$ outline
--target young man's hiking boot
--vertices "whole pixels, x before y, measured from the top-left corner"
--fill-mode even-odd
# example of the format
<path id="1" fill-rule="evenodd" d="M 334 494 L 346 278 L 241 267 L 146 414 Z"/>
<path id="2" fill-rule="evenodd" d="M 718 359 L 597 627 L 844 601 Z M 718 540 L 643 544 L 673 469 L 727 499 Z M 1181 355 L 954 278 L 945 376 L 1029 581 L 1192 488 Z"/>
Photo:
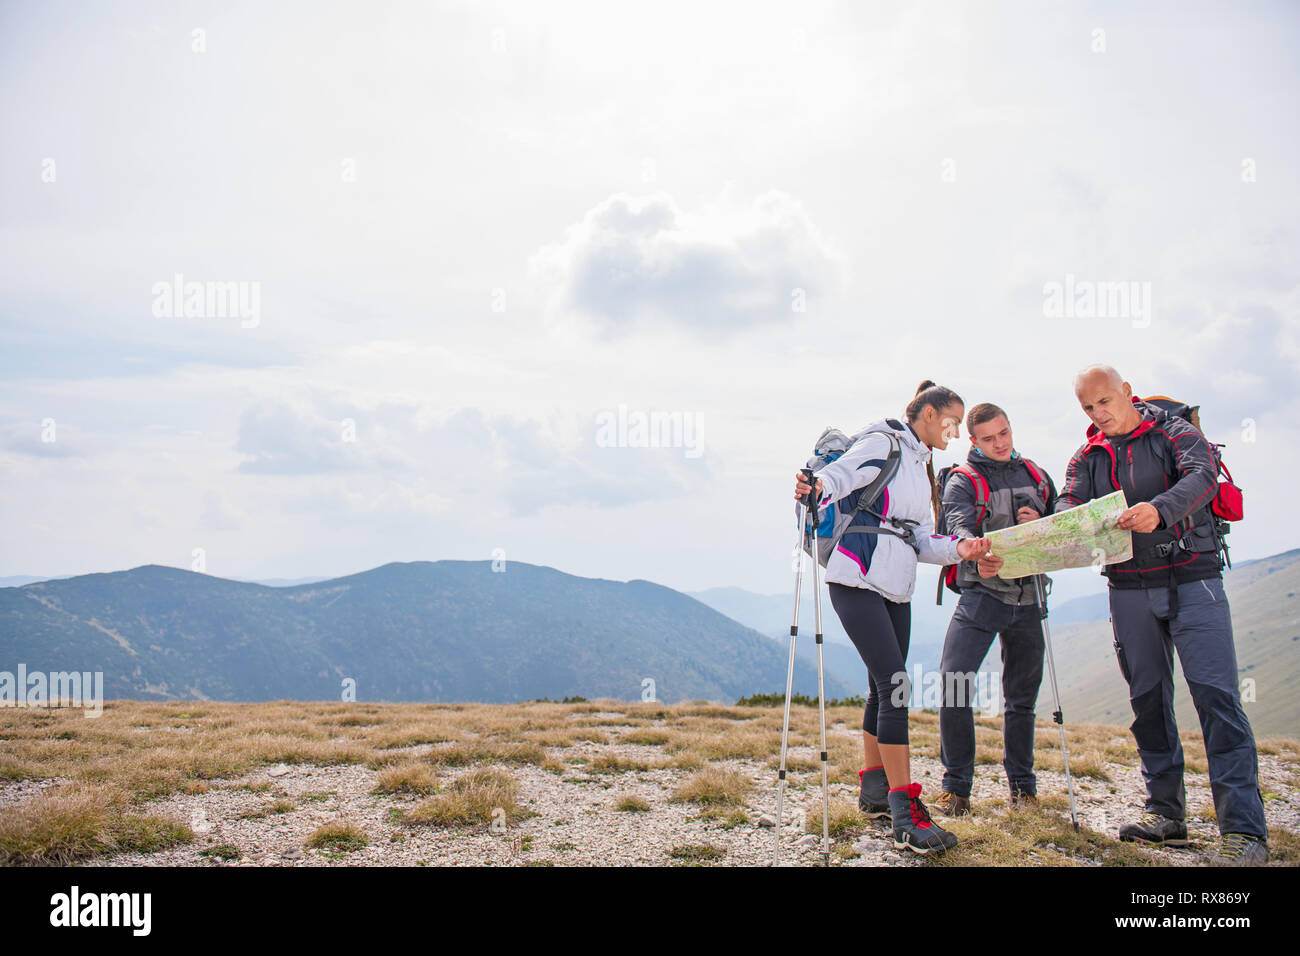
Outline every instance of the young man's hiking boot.
<path id="1" fill-rule="evenodd" d="M 936 811 L 946 816 L 955 817 L 969 814 L 971 810 L 971 805 L 968 797 L 963 797 L 951 792 L 943 791 L 935 800 L 932 805 Z"/>
<path id="2" fill-rule="evenodd" d="M 928 811 L 920 799 L 921 785 L 914 782 L 905 787 L 888 791 L 888 796 L 891 809 L 894 844 L 896 849 L 909 849 L 921 855 L 939 854 L 957 844 L 957 838 L 932 821 Z"/>
<path id="3" fill-rule="evenodd" d="M 1269 857 L 1267 845 L 1263 840 L 1247 834 L 1235 833 L 1222 834 L 1219 847 L 1210 857 L 1210 864 L 1222 866 L 1261 866 L 1267 864 Z"/>
<path id="4" fill-rule="evenodd" d="M 1037 809 L 1039 806 L 1039 801 L 1035 793 L 1013 787 L 1010 792 L 1010 807 L 1013 809 Z"/>
<path id="5" fill-rule="evenodd" d="M 880 766 L 860 771 L 861 786 L 858 804 L 860 809 L 868 818 L 890 820 L 892 815 L 888 798 L 888 785 L 884 767 Z"/>
<path id="6" fill-rule="evenodd" d="M 1181 847 L 1187 846 L 1187 830 L 1184 822 L 1173 820 L 1152 812 L 1144 812 L 1139 822 L 1126 824 L 1119 828 L 1119 837 L 1120 841 L 1141 842 L 1162 846 Z"/>

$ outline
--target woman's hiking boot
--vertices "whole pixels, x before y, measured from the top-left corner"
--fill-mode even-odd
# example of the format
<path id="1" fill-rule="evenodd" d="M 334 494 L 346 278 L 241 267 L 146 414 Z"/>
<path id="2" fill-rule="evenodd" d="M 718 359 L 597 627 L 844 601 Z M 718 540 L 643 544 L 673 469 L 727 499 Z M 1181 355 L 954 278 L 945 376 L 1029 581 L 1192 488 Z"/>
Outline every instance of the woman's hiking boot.
<path id="1" fill-rule="evenodd" d="M 884 767 L 880 766 L 860 771 L 861 788 L 858 802 L 859 808 L 868 818 L 889 820 L 892 816 L 888 796 L 888 785 Z"/>
<path id="2" fill-rule="evenodd" d="M 927 809 L 920 799 L 921 785 L 914 782 L 905 787 L 888 791 L 888 796 L 892 814 L 892 824 L 895 849 L 907 848 L 921 855 L 942 853 L 958 843 L 956 837 L 933 822 Z"/>

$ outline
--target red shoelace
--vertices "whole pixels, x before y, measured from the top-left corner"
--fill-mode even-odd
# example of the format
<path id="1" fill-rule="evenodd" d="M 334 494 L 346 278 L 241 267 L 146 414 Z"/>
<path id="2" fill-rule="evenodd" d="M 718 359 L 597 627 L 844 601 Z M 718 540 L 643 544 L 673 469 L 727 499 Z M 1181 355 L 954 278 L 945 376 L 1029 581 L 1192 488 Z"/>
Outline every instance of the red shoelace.
<path id="1" fill-rule="evenodd" d="M 910 800 L 910 811 L 914 825 L 919 829 L 927 829 L 933 824 L 928 810 L 919 799 L 922 788 L 919 783 L 911 783 L 907 790 Z"/>

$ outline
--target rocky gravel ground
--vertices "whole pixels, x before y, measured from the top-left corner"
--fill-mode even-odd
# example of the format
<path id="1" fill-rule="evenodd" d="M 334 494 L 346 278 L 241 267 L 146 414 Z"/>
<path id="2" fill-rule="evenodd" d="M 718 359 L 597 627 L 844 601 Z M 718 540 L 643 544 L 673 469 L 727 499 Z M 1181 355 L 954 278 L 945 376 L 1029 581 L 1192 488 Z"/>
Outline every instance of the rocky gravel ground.
<path id="1" fill-rule="evenodd" d="M 617 742 L 626 726 L 597 725 L 612 742 L 547 748 L 547 754 L 567 769 L 562 773 L 532 765 L 507 767 L 519 785 L 520 803 L 532 815 L 496 829 L 486 823 L 463 828 L 404 824 L 399 816 L 425 798 L 416 795 L 375 793 L 379 773 L 362 765 L 319 766 L 283 764 L 260 769 L 236 779 L 213 781 L 205 793 L 177 793 L 146 805 L 147 813 L 166 815 L 191 826 L 195 842 L 154 853 L 119 853 L 93 861 L 104 866 L 254 866 L 661 865 L 681 863 L 768 865 L 778 842 L 771 824 L 776 805 L 775 774 L 765 763 L 743 759 L 717 762 L 749 777 L 754 785 L 740 821 L 707 817 L 698 805 L 670 801 L 673 790 L 694 771 L 674 767 L 606 774 L 586 772 L 587 761 L 608 755 L 655 763 L 665 756 L 659 747 Z M 1079 822 L 1113 838 L 1120 824 L 1139 816 L 1144 796 L 1138 768 L 1108 765 L 1112 782 L 1075 778 Z M 805 834 L 801 820 L 821 818 L 820 773 L 793 774 L 777 860 L 782 865 L 818 865 L 822 860 L 820 836 Z M 867 823 L 842 840 L 831 861 L 840 866 L 917 866 L 926 862 L 908 851 L 895 851 L 887 828 Z M 1261 783 L 1270 827 L 1300 832 L 1300 796 L 1292 789 L 1293 765 L 1278 757 L 1260 755 Z M 1205 774 L 1187 775 L 1190 849 L 1158 851 L 1171 864 L 1198 864 L 1217 838 L 1217 826 L 1202 814 L 1212 801 Z M 978 819 L 989 820 L 1006 813 L 1000 766 L 978 765 L 973 799 Z M 318 826 L 337 821 L 352 823 L 365 833 L 366 845 L 351 851 L 313 848 L 305 843 Z M 943 770 L 935 758 L 913 755 L 914 778 L 923 783 L 927 802 L 937 795 Z M 25 781 L 0 787 L 0 812 L 57 781 Z M 1039 795 L 1066 794 L 1064 774 L 1039 770 Z M 857 787 L 832 783 L 832 801 L 856 802 Z M 619 810 L 616 805 L 624 797 L 641 797 L 649 807 L 643 811 Z M 441 768 L 436 775 L 444 783 L 474 768 Z M 791 749 L 791 759 L 813 760 L 816 754 L 807 747 Z M 439 744 L 426 744 L 404 749 L 415 759 Z M 841 724 L 831 733 L 860 740 L 855 729 Z"/>

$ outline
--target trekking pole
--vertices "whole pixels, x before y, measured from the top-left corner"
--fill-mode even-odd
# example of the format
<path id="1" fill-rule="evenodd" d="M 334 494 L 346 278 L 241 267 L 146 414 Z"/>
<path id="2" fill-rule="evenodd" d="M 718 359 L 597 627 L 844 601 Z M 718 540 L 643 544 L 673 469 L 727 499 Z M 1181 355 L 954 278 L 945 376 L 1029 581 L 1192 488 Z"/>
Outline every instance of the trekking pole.
<path id="1" fill-rule="evenodd" d="M 783 800 L 786 783 L 786 768 L 792 684 L 795 662 L 795 653 L 800 603 L 808 511 L 807 501 L 801 500 L 804 510 L 799 512 L 798 531 L 795 551 L 796 557 L 793 618 L 790 630 L 789 651 L 782 731 L 778 780 L 777 808 L 772 865 L 776 866 L 781 842 L 781 830 L 783 823 Z M 811 479 L 811 470 L 804 468 L 803 472 L 806 478 Z"/>
<path id="2" fill-rule="evenodd" d="M 816 557 L 819 552 L 817 530 L 817 504 L 814 496 L 812 507 L 813 565 L 815 608 L 815 641 L 817 649 L 818 681 L 818 704 L 819 712 L 821 779 L 823 802 L 823 823 L 822 846 L 823 864 L 829 867 L 830 860 L 829 837 L 829 804 L 825 704 L 823 658 L 823 638 L 821 612 L 821 597 L 820 564 Z"/>
<path id="3" fill-rule="evenodd" d="M 805 516 L 800 512 L 796 548 L 796 568 L 793 621 L 790 629 L 789 654 L 785 695 L 778 780 L 777 808 L 775 830 L 775 843 L 773 848 L 772 865 L 777 865 L 783 821 L 783 799 L 786 781 L 786 764 L 791 697 L 802 578 L 804 530 Z"/>
<path id="4" fill-rule="evenodd" d="M 1045 641 L 1046 657 L 1053 696 L 1054 706 L 1053 719 L 1060 729 L 1060 737 L 1070 805 L 1070 813 L 1074 830 L 1078 833 L 1079 827 L 1075 803 L 1075 798 L 1069 766 L 1062 712 L 1051 644 L 1045 591 L 1041 575 L 1034 575 Z"/>
<path id="5" fill-rule="evenodd" d="M 823 793 L 823 855 L 825 864 L 829 866 L 829 801 L 827 783 L 824 700 L 824 684 L 822 664 L 822 636 L 819 565 L 817 558 L 817 511 L 815 491 L 809 490 L 800 518 L 796 554 L 797 560 L 793 618 L 791 626 L 778 781 L 777 811 L 772 865 L 776 865 L 780 846 L 783 817 L 783 800 L 786 784 L 789 722 L 803 571 L 804 545 L 811 536 L 814 576 L 815 614 L 815 636 L 818 647 L 819 712 L 821 720 L 821 750 Z M 802 471 L 808 484 L 815 486 L 811 469 L 805 467 Z"/>

